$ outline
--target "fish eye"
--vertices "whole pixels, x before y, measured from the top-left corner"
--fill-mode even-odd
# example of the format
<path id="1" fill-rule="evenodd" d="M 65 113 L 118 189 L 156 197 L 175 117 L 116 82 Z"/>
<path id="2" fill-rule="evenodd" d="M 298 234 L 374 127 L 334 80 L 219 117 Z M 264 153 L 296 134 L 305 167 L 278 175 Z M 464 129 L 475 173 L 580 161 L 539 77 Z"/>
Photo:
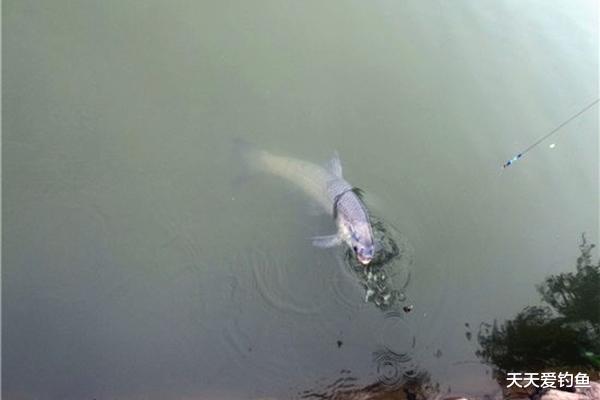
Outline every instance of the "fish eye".
<path id="1" fill-rule="evenodd" d="M 359 251 L 358 250 L 357 246 L 353 246 L 353 249 L 355 253 Z"/>

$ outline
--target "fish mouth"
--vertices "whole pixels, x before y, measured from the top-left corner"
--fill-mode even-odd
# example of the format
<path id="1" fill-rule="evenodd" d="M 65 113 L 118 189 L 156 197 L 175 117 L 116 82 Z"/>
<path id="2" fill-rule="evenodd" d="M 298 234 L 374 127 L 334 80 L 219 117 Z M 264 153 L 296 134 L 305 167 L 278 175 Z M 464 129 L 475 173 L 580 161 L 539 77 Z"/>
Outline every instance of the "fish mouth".
<path id="1" fill-rule="evenodd" d="M 359 254 L 357 254 L 357 258 L 358 260 L 361 264 L 366 266 L 367 265 L 372 261 L 372 258 L 370 257 L 364 257 Z"/>

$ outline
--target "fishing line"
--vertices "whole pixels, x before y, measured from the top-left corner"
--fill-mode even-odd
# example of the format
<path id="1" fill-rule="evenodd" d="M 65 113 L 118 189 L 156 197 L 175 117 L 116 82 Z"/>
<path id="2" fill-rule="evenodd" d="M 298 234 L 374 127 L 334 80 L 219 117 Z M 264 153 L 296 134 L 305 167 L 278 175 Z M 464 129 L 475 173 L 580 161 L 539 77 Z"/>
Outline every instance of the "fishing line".
<path id="1" fill-rule="evenodd" d="M 551 136 L 556 133 L 562 128 L 575 119 L 581 115 L 593 106 L 600 101 L 600 99 L 596 99 L 596 100 L 589 104 L 577 113 L 569 118 L 547 134 L 540 138 L 525 149 L 509 160 L 503 165 L 503 168 L 506 168 L 511 165 L 526 154 L 528 152 L 537 146 L 545 140 Z"/>

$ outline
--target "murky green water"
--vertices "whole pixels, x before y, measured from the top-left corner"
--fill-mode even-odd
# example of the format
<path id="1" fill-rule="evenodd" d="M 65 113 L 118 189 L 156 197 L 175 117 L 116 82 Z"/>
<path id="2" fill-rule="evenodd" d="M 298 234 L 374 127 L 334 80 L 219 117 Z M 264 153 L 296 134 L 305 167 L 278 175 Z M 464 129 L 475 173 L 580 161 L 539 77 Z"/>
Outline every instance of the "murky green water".
<path id="1" fill-rule="evenodd" d="M 343 2 L 3 1 L 3 168 L 2 373 L 3 397 L 11 399 L 92 399 L 293 398 L 360 388 L 378 381 L 393 386 L 422 375 L 442 392 L 481 395 L 498 393 L 491 366 L 477 356 L 479 324 L 511 319 L 526 306 L 541 304 L 536 287 L 549 275 L 575 270 L 582 231 L 590 243 L 598 243 L 598 107 L 594 107 L 505 171 L 500 165 L 598 97 L 598 5 L 591 1 L 351 1 Z M 392 288 L 402 294 L 395 306 L 384 310 L 366 299 L 364 283 L 344 259 L 344 252 L 313 249 L 311 235 L 332 233 L 332 221 L 308 214 L 302 194 L 273 177 L 258 176 L 241 185 L 234 185 L 240 169 L 231 152 L 233 138 L 242 138 L 267 150 L 321 163 L 339 150 L 347 179 L 367 193 L 370 208 L 388 225 L 403 254 L 391 265 Z"/>

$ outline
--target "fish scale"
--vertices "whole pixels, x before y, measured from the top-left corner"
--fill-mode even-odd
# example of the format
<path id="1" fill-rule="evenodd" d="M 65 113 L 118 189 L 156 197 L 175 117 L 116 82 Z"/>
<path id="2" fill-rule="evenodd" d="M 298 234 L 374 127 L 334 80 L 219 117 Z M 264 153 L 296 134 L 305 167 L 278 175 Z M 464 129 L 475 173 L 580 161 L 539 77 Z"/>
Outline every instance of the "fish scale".
<path id="1" fill-rule="evenodd" d="M 338 213 L 342 214 L 353 224 L 359 222 L 363 222 L 368 223 L 369 219 L 368 214 L 365 207 L 362 202 L 354 192 L 351 191 L 344 194 L 339 200 L 337 204 Z"/>

